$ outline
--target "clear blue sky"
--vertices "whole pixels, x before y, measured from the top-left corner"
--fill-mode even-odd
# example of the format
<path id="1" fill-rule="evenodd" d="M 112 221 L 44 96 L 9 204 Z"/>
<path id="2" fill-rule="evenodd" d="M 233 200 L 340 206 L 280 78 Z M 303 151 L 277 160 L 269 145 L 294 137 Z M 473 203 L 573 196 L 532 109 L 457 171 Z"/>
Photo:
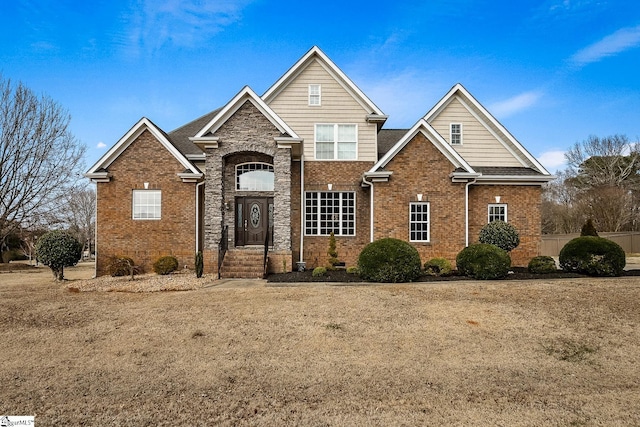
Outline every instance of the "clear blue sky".
<path id="1" fill-rule="evenodd" d="M 459 81 L 513 133 L 527 149 L 552 171 L 563 167 L 563 150 L 591 135 L 605 136 L 621 132 L 636 142 L 640 137 L 640 2 L 633 0 L 561 0 L 515 1 L 511 0 L 353 1 L 179 0 L 104 0 L 82 1 L 56 0 L 0 0 L 0 71 L 6 79 L 20 80 L 38 93 L 47 93 L 71 113 L 71 131 L 88 147 L 87 169 L 140 118 L 145 115 L 167 132 L 226 103 L 246 84 L 261 94 L 313 45 L 317 45 L 390 117 L 385 128 L 409 128 Z"/>

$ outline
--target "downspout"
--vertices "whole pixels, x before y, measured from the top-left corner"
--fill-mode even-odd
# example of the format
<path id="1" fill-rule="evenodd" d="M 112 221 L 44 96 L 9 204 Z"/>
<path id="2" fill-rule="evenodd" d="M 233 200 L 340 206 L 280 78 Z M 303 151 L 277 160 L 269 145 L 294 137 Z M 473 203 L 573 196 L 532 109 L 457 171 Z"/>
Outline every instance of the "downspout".
<path id="1" fill-rule="evenodd" d="M 374 190 L 373 181 L 366 181 L 366 176 L 364 173 L 362 177 L 363 184 L 369 186 L 371 190 L 370 193 L 370 242 L 374 242 Z"/>
<path id="2" fill-rule="evenodd" d="M 203 248 L 199 248 L 200 230 L 200 213 L 201 205 L 200 207 L 199 187 L 205 183 L 204 179 L 202 182 L 196 184 L 195 188 L 196 210 L 195 208 L 196 213 L 195 224 L 196 228 L 195 239 L 195 251 L 196 253 Z"/>
<path id="3" fill-rule="evenodd" d="M 94 250 L 95 254 L 94 259 L 94 278 L 98 277 L 97 276 L 97 266 L 98 252 L 97 248 L 98 238 L 98 218 L 97 214 L 98 206 L 98 186 L 95 182 L 95 209 L 94 214 L 95 218 L 94 237 Z M 89 246 L 89 256 L 91 259 L 91 249 Z"/>
<path id="4" fill-rule="evenodd" d="M 300 214 L 300 241 L 299 262 L 302 263 L 304 262 L 303 256 L 304 250 L 304 223 L 305 209 L 304 202 L 305 204 L 304 195 L 304 154 L 301 154 L 300 161 Z"/>
<path id="5" fill-rule="evenodd" d="M 470 185 L 477 183 L 477 178 L 474 178 L 473 181 L 469 181 L 465 186 L 465 247 L 469 247 L 469 189 Z"/>

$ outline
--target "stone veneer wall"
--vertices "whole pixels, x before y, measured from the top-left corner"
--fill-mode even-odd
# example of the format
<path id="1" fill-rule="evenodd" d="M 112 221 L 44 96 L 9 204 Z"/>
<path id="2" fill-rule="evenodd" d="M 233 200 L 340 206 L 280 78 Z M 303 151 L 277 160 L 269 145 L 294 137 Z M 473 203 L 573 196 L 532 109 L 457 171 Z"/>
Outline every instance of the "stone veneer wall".
<path id="1" fill-rule="evenodd" d="M 259 153 L 273 158 L 275 178 L 274 205 L 274 251 L 291 253 L 290 207 L 291 203 L 291 150 L 287 148 L 278 148 L 274 138 L 281 136 L 279 130 L 248 100 L 227 122 L 218 129 L 215 135 L 219 137 L 219 148 L 206 150 L 206 163 L 204 247 L 205 253 L 210 265 L 207 269 L 208 272 L 217 272 L 217 260 L 214 267 L 213 262 L 217 257 L 217 249 L 222 233 L 222 226 L 229 221 L 226 217 L 230 215 L 233 222 L 233 212 L 227 213 L 224 206 L 225 196 L 232 194 L 232 190 L 225 188 L 228 184 L 225 179 L 226 162 L 230 156 L 240 153 Z M 232 228 L 228 232 L 232 235 Z"/>
<path id="2" fill-rule="evenodd" d="M 154 261 L 163 255 L 175 255 L 178 259 L 180 266 L 187 265 L 193 268 L 195 247 L 195 183 L 184 183 L 176 174 L 184 171 L 184 167 L 153 136 L 149 131 L 145 131 L 107 168 L 112 175 L 110 182 L 97 184 L 97 254 L 96 267 L 98 276 L 107 274 L 108 259 L 113 255 L 128 256 L 149 271 Z M 162 191 L 162 207 L 160 220 L 132 220 L 132 191 L 136 189 L 144 190 L 144 182 L 149 182 L 149 189 L 158 189 Z"/>

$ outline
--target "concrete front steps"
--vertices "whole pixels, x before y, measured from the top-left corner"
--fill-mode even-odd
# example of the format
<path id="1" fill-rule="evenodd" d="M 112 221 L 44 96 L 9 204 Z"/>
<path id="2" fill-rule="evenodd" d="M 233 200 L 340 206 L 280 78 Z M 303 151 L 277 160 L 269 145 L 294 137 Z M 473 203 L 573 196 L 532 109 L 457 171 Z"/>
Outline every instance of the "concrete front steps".
<path id="1" fill-rule="evenodd" d="M 220 271 L 220 278 L 263 278 L 264 272 L 263 267 L 264 247 L 258 248 L 244 248 L 240 249 L 236 248 L 227 250 Z"/>

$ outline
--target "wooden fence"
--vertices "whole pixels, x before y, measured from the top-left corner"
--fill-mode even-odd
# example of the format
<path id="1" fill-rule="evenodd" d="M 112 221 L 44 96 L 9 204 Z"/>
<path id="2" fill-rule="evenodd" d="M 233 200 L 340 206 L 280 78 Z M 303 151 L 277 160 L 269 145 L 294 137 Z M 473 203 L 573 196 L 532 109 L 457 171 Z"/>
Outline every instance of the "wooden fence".
<path id="1" fill-rule="evenodd" d="M 609 232 L 605 233 L 599 233 L 600 236 L 613 241 L 620 245 L 627 254 L 635 253 L 634 254 L 640 253 L 640 232 Z M 560 251 L 565 244 L 574 238 L 580 236 L 579 232 L 572 234 L 566 234 L 542 235 L 541 255 L 558 256 Z"/>

